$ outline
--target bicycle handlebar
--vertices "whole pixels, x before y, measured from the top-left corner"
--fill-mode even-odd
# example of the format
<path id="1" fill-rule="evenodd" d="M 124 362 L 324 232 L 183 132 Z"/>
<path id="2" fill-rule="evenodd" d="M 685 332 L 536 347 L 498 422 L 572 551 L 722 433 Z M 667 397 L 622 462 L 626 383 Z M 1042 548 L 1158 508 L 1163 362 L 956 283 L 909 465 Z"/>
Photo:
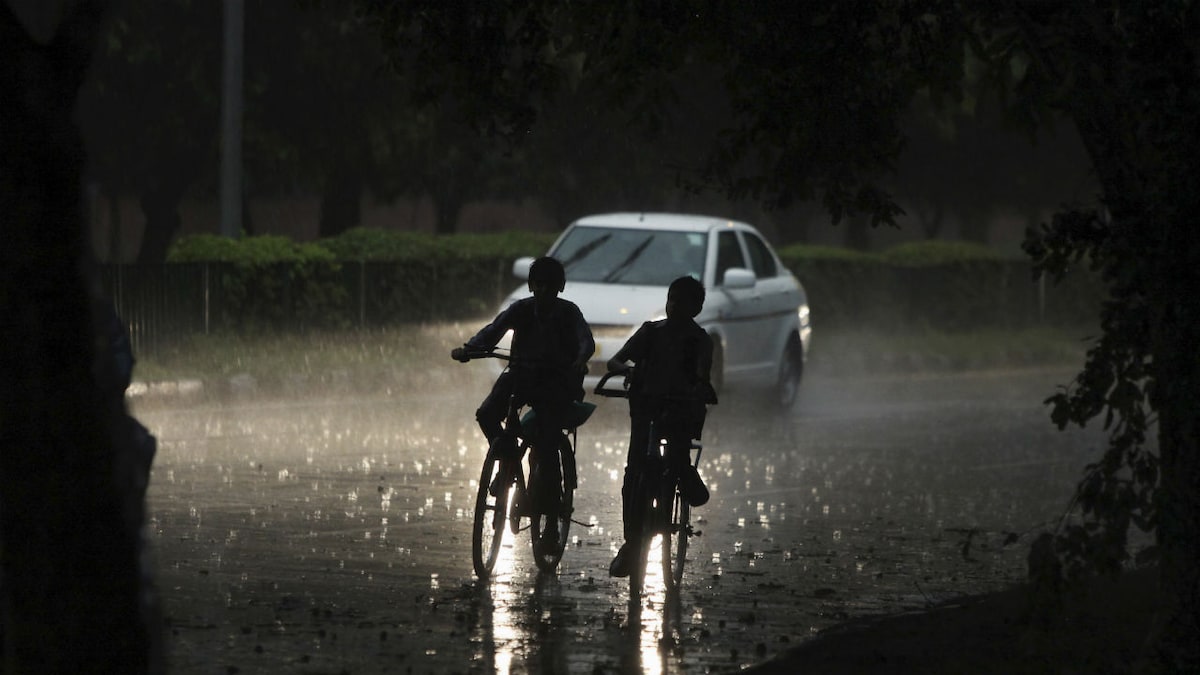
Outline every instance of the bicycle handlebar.
<path id="1" fill-rule="evenodd" d="M 545 368 L 556 369 L 565 369 L 565 366 L 556 365 L 542 358 L 516 356 L 511 353 L 496 351 L 496 348 L 485 349 L 471 348 L 465 345 L 460 348 L 462 358 L 454 359 L 464 363 L 474 359 L 494 358 L 522 367 Z"/>
<path id="2" fill-rule="evenodd" d="M 594 394 L 606 397 L 628 398 L 630 379 L 635 369 L 634 367 L 627 367 L 620 370 L 610 371 L 603 375 L 594 388 Z M 717 396 L 709 384 L 707 395 L 704 393 L 684 395 L 670 395 L 662 396 L 663 400 L 674 403 L 689 403 L 702 402 L 706 404 L 717 404 Z M 605 386 L 611 378 L 618 375 L 625 376 L 621 389 L 606 389 Z"/>
<path id="3" fill-rule="evenodd" d="M 461 347 L 463 355 L 467 361 L 475 359 L 488 358 L 494 358 L 506 361 L 511 361 L 515 359 L 511 354 L 495 351 L 495 349 L 473 349 L 465 346 Z"/>
<path id="4" fill-rule="evenodd" d="M 606 372 L 597 383 L 594 389 L 594 394 L 607 397 L 628 398 L 629 377 L 632 373 L 632 368 Z M 618 390 L 604 388 L 605 384 L 613 377 L 622 374 L 625 378 L 622 384 L 622 389 Z"/>

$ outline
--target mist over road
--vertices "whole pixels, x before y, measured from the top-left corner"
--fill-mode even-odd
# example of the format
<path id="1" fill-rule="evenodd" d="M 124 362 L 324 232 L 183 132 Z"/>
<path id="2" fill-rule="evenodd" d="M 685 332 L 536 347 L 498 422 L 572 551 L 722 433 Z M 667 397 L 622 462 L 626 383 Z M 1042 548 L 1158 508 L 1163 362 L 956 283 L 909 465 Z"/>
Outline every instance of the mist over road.
<path id="1" fill-rule="evenodd" d="M 490 376 L 431 390 L 326 398 L 139 403 L 134 411 L 161 440 L 149 494 L 150 535 L 163 599 L 173 673 L 500 672 L 730 671 L 765 660 L 846 618 L 920 608 L 938 600 L 1000 588 L 1022 578 L 1028 541 L 1060 517 L 1085 464 L 1097 458 L 1102 439 L 1096 430 L 1057 432 L 1040 401 L 1070 379 L 1071 371 L 1035 370 L 901 378 L 808 378 L 798 410 L 784 417 L 758 414 L 744 395 L 727 391 L 709 418 L 701 471 L 712 492 L 712 501 L 692 513 L 703 535 L 692 539 L 682 595 L 673 603 L 654 590 L 634 609 L 627 602 L 627 580 L 608 578 L 607 565 L 620 539 L 619 491 L 627 437 L 624 401 L 601 400 L 596 416 L 579 431 L 576 505 L 574 538 L 555 577 L 537 576 L 526 533 L 508 539 L 492 581 L 476 581 L 470 561 L 470 529 L 476 481 L 484 449 L 472 415 Z"/>

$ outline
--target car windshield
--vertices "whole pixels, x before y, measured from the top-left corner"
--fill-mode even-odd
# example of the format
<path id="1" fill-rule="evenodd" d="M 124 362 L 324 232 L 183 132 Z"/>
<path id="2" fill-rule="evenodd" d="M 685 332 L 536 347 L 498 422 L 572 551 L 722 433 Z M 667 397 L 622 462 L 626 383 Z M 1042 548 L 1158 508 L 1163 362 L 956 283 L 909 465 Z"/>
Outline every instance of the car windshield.
<path id="1" fill-rule="evenodd" d="M 551 254 L 564 263 L 568 280 L 581 282 L 667 286 L 677 277 L 688 275 L 702 280 L 705 261 L 706 237 L 704 233 L 599 227 L 595 226 L 574 226 Z"/>

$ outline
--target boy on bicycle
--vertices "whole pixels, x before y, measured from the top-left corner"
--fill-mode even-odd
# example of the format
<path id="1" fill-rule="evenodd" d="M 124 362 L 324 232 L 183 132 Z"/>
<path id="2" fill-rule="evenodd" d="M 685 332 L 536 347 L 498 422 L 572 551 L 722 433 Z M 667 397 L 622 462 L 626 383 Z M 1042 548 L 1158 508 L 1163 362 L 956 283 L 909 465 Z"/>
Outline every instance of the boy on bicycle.
<path id="1" fill-rule="evenodd" d="M 609 372 L 627 370 L 629 361 L 635 364 L 629 388 L 631 431 L 622 491 L 622 509 L 624 542 L 609 567 L 609 576 L 626 577 L 635 558 L 641 515 L 634 498 L 634 490 L 642 471 L 652 421 L 668 404 L 676 414 L 664 419 L 670 420 L 664 434 L 668 442 L 668 461 L 675 462 L 683 481 L 681 490 L 692 504 L 697 506 L 707 501 L 707 490 L 690 469 L 689 454 L 692 439 L 700 437 L 707 404 L 717 401 L 710 379 L 713 356 L 713 340 L 694 320 L 703 307 L 705 292 L 702 282 L 685 275 L 673 281 L 669 287 L 666 302 L 666 319 L 644 323 L 607 364 Z"/>
<path id="2" fill-rule="evenodd" d="M 510 328 L 513 332 L 510 365 L 497 379 L 491 391 L 475 413 L 477 421 L 490 446 L 502 432 L 501 422 L 507 414 L 510 396 L 515 393 L 519 405 L 528 404 L 534 409 L 537 420 L 533 462 L 537 467 L 536 485 L 532 486 L 533 508 L 548 515 L 545 531 L 539 543 L 552 550 L 557 544 L 557 530 L 552 524 L 557 516 L 560 497 L 561 468 L 558 456 L 558 440 L 569 405 L 583 397 L 582 381 L 595 345 L 590 329 L 577 305 L 557 296 L 565 288 L 565 269 L 559 261 L 549 256 L 534 260 L 529 270 L 528 287 L 532 296 L 512 303 L 462 346 L 452 350 L 451 357 L 461 362 L 469 360 L 471 351 L 491 350 Z"/>

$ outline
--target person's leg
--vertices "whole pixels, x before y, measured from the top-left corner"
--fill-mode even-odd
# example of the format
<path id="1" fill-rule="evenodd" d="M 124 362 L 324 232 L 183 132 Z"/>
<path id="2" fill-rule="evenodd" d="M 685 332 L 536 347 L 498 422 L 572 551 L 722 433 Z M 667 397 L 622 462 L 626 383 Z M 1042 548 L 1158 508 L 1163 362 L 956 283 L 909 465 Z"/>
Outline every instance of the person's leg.
<path id="1" fill-rule="evenodd" d="M 685 409 L 673 410 L 665 433 L 667 440 L 667 450 L 666 454 L 667 464 L 666 468 L 676 476 L 680 476 L 683 469 L 690 464 L 690 449 L 694 426 L 691 417 Z"/>
<path id="2" fill-rule="evenodd" d="M 558 530 L 562 497 L 562 473 L 559 451 L 562 435 L 561 429 L 565 418 L 565 407 L 557 402 L 541 400 L 533 403 L 536 422 L 534 431 L 535 437 L 531 452 L 531 494 L 535 513 L 542 514 L 542 527 L 535 552 L 540 555 L 553 555 L 561 544 Z"/>
<path id="3" fill-rule="evenodd" d="M 496 441 L 503 433 L 501 422 L 507 415 L 509 402 L 513 386 L 509 372 L 504 372 L 497 379 L 492 389 L 476 411 L 476 420 L 488 443 L 489 451 L 494 450 L 506 453 L 510 450 L 515 451 L 515 443 L 509 443 L 509 448 L 495 448 Z M 512 484 L 513 477 L 509 471 L 498 471 L 489 487 L 489 492 L 494 496 L 499 496 L 505 487 Z M 508 464 L 500 464 L 502 468 Z"/>
<path id="4" fill-rule="evenodd" d="M 617 554 L 610 563 L 609 574 L 614 577 L 625 577 L 629 575 L 636 556 L 636 548 L 640 543 L 642 520 L 642 509 L 635 493 L 638 481 L 644 468 L 646 451 L 649 440 L 651 415 L 636 400 L 630 400 L 630 438 L 621 493 L 622 501 L 622 510 L 623 542 Z"/>
<path id="5" fill-rule="evenodd" d="M 507 414 L 509 399 L 512 393 L 513 385 L 511 374 L 505 371 L 497 379 L 492 389 L 476 411 L 476 419 L 483 434 L 490 444 L 502 431 L 501 423 Z"/>
<path id="6" fill-rule="evenodd" d="M 681 418 L 682 423 L 672 428 L 668 442 L 668 450 L 667 455 L 671 474 L 675 477 L 681 496 L 693 507 L 700 506 L 708 502 L 709 493 L 692 462 L 691 448 L 693 439 L 698 438 L 702 422 L 697 422 L 693 413 Z M 673 498 L 673 486 L 667 483 L 664 498 Z"/>
<path id="7" fill-rule="evenodd" d="M 643 411 L 636 410 L 631 404 L 630 417 L 630 438 L 621 492 L 622 498 L 623 533 L 626 542 L 633 540 L 641 533 L 641 512 L 640 505 L 635 503 L 634 491 L 642 472 L 649 438 L 650 417 Z"/>
<path id="8" fill-rule="evenodd" d="M 541 402 L 535 404 L 536 426 L 536 436 L 532 460 L 536 467 L 535 503 L 539 512 L 547 514 L 549 520 L 557 516 L 561 498 L 561 485 L 562 477 L 559 450 L 563 420 L 565 416 L 565 407 L 556 402 Z"/>

